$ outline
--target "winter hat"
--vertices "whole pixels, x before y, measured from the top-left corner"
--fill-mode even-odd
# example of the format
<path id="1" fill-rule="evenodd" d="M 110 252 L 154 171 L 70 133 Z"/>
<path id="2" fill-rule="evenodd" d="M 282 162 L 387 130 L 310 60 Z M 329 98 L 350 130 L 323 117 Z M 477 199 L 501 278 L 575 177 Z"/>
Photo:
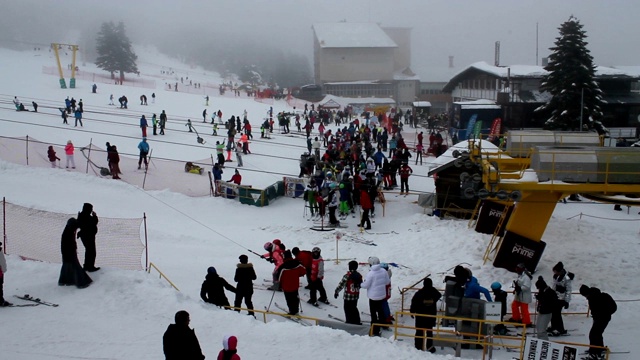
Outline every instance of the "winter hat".
<path id="1" fill-rule="evenodd" d="M 539 276 L 537 281 L 536 281 L 535 285 L 538 290 L 542 290 L 547 288 L 547 285 L 542 276 Z"/>
<path id="2" fill-rule="evenodd" d="M 213 275 L 217 274 L 217 272 L 215 268 L 215 267 L 212 266 L 207 269 L 207 274 L 209 274 Z"/>
<path id="3" fill-rule="evenodd" d="M 271 251 L 271 250 L 273 246 L 274 245 L 270 242 L 266 242 L 263 247 L 267 251 Z"/>
<path id="4" fill-rule="evenodd" d="M 429 288 L 433 287 L 433 282 L 431 278 L 428 277 L 423 280 L 423 285 L 425 288 Z"/>
<path id="5" fill-rule="evenodd" d="M 353 271 L 358 269 L 358 262 L 354 260 L 353 260 L 349 262 L 348 265 L 349 270 Z"/>
<path id="6" fill-rule="evenodd" d="M 559 262 L 551 269 L 555 272 L 560 272 L 565 269 L 562 262 Z"/>
<path id="7" fill-rule="evenodd" d="M 372 256 L 373 257 L 369 257 L 368 261 L 370 265 L 376 265 L 380 264 L 380 261 L 378 257 Z"/>
<path id="8" fill-rule="evenodd" d="M 591 293 L 591 288 L 584 284 L 580 286 L 579 291 L 580 294 L 586 297 Z"/>
<path id="9" fill-rule="evenodd" d="M 491 289 L 494 290 L 502 289 L 501 288 L 501 283 L 499 282 L 493 282 L 491 285 Z"/>
<path id="10" fill-rule="evenodd" d="M 279 239 L 275 239 L 271 242 L 276 245 L 280 245 L 281 244 L 281 240 Z"/>
<path id="11" fill-rule="evenodd" d="M 243 254 L 244 255 L 240 255 L 239 258 L 240 263 L 245 264 L 249 263 L 248 262 L 248 256 Z"/>
<path id="12" fill-rule="evenodd" d="M 93 205 L 89 203 L 84 203 L 83 206 L 82 212 L 85 213 L 91 213 L 93 209 Z"/>
<path id="13" fill-rule="evenodd" d="M 225 335 L 223 339 L 223 348 L 228 351 L 230 350 L 232 351 L 237 349 L 237 337 L 236 337 L 232 335 Z"/>

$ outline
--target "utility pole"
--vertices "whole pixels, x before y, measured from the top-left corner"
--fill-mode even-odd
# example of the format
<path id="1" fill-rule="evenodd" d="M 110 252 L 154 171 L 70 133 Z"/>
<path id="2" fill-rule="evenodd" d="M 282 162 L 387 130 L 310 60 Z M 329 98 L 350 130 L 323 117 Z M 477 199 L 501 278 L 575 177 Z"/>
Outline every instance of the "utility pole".
<path id="1" fill-rule="evenodd" d="M 583 126 L 583 118 L 584 100 L 584 86 L 581 90 L 581 100 L 580 119 L 580 130 L 578 131 L 582 132 Z"/>

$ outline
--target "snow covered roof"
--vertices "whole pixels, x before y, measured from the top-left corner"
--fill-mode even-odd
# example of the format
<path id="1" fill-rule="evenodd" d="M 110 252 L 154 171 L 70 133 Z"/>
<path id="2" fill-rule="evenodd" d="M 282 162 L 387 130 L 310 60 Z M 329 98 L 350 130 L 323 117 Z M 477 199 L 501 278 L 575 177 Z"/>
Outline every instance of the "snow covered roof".
<path id="1" fill-rule="evenodd" d="M 501 106 L 496 104 L 496 102 L 491 100 L 485 99 L 477 99 L 479 100 L 454 102 L 454 104 L 459 105 L 463 109 L 491 109 L 489 108 L 501 109 Z"/>
<path id="2" fill-rule="evenodd" d="M 357 23 L 342 22 L 338 23 L 318 23 L 313 25 L 315 35 L 321 48 L 347 48 L 351 47 L 370 48 L 394 48 L 398 45 L 375 23 Z"/>
<path id="3" fill-rule="evenodd" d="M 506 79 L 510 76 L 512 78 L 540 78 L 549 73 L 542 66 L 530 65 L 522 65 L 500 66 L 491 65 L 483 61 L 472 64 L 459 72 L 450 79 L 443 89 L 444 92 L 452 92 L 457 85 L 464 79 L 475 73 L 484 73 L 499 78 Z M 600 66 L 596 66 L 596 70 L 595 74 L 597 78 L 631 78 L 640 79 L 640 73 L 632 71 L 626 71 L 622 69 Z"/>
<path id="4" fill-rule="evenodd" d="M 419 81 L 420 77 L 414 73 L 411 69 L 407 67 L 407 68 L 404 69 L 393 73 L 393 79 L 396 80 L 406 80 L 404 81 L 410 80 L 414 80 Z"/>
<path id="5" fill-rule="evenodd" d="M 326 102 L 333 101 L 343 107 L 347 106 L 350 104 L 370 104 L 391 105 L 395 105 L 395 100 L 388 98 L 378 98 L 370 97 L 360 98 L 340 97 L 333 95 L 326 95 L 320 103 L 324 103 Z"/>
<path id="6" fill-rule="evenodd" d="M 416 101 L 418 102 L 414 102 L 411 104 L 415 107 L 430 107 L 433 105 L 430 102 L 426 101 Z"/>
<path id="7" fill-rule="evenodd" d="M 385 84 L 389 84 L 389 82 L 382 82 L 379 80 L 362 80 L 358 81 L 354 81 L 336 82 L 326 82 L 323 84 L 328 85 L 360 85 Z"/>
<path id="8" fill-rule="evenodd" d="M 613 68 L 625 71 L 628 74 L 635 77 L 639 77 L 640 79 L 640 66 L 613 66 Z"/>

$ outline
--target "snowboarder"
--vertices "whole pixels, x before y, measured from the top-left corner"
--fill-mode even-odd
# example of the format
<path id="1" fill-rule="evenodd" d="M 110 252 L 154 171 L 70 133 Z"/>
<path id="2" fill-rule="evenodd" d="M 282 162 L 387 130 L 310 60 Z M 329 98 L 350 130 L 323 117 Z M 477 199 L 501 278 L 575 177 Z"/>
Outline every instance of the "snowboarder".
<path id="1" fill-rule="evenodd" d="M 593 323 L 589 333 L 589 341 L 591 346 L 595 346 L 604 347 L 603 333 L 611 319 L 611 317 L 617 310 L 617 304 L 609 294 L 602 292 L 598 288 L 581 285 L 579 293 L 587 299 L 593 320 Z M 592 347 L 588 349 L 589 354 L 588 360 L 595 360 L 600 358 L 604 349 Z"/>
<path id="2" fill-rule="evenodd" d="M 343 297 L 344 303 L 345 322 L 351 324 L 362 325 L 360 318 L 360 314 L 357 306 L 360 290 L 360 286 L 363 280 L 362 275 L 357 270 L 358 266 L 358 262 L 354 260 L 349 262 L 348 267 L 349 271 L 344 275 L 336 288 L 334 292 L 334 298 L 337 299 L 341 290 L 344 288 L 345 290 Z"/>
<path id="3" fill-rule="evenodd" d="M 436 352 L 433 342 L 433 336 L 432 327 L 436 324 L 437 304 L 442 295 L 438 290 L 433 287 L 433 283 L 431 278 L 428 277 L 423 280 L 423 288 L 417 291 L 411 301 L 410 312 L 413 314 L 433 315 L 435 317 L 415 316 L 415 325 L 416 329 L 414 346 L 419 350 L 424 351 L 425 349 L 424 337 L 426 336 L 426 350 L 432 353 Z"/>
<path id="4" fill-rule="evenodd" d="M 189 328 L 190 317 L 188 311 L 182 310 L 175 313 L 175 324 L 170 324 L 165 332 L 163 336 L 163 349 L 166 360 L 180 360 L 184 359 L 205 360 L 204 356 L 194 330 Z"/>
<path id="5" fill-rule="evenodd" d="M 78 213 L 77 221 L 79 230 L 78 235 L 82 242 L 85 248 L 85 257 L 83 269 L 89 272 L 95 272 L 101 268 L 95 266 L 96 252 L 96 235 L 98 231 L 97 225 L 99 221 L 98 217 L 93 209 L 93 205 L 89 203 L 84 203 L 82 211 Z"/>
<path id="6" fill-rule="evenodd" d="M 239 313 L 243 298 L 247 308 L 249 309 L 249 315 L 254 316 L 252 300 L 253 288 L 253 280 L 258 279 L 252 264 L 248 262 L 248 255 L 240 255 L 235 274 L 234 281 L 237 283 L 234 304 L 237 312 Z"/>
<path id="7" fill-rule="evenodd" d="M 223 278 L 218 275 L 216 269 L 210 266 L 207 270 L 207 274 L 201 287 L 200 296 L 204 302 L 213 304 L 219 307 L 229 308 L 230 304 L 225 294 L 224 289 L 226 289 L 236 294 L 236 288 L 231 285 Z"/>

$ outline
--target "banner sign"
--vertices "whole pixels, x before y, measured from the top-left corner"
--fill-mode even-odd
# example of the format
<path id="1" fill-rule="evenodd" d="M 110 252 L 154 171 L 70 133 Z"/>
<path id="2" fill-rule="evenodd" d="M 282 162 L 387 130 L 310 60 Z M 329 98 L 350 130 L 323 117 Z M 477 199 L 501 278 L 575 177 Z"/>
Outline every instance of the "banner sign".
<path id="1" fill-rule="evenodd" d="M 523 359 L 530 360 L 577 360 L 578 351 L 577 348 L 549 341 L 539 339 L 531 337 L 527 337 Z"/>

